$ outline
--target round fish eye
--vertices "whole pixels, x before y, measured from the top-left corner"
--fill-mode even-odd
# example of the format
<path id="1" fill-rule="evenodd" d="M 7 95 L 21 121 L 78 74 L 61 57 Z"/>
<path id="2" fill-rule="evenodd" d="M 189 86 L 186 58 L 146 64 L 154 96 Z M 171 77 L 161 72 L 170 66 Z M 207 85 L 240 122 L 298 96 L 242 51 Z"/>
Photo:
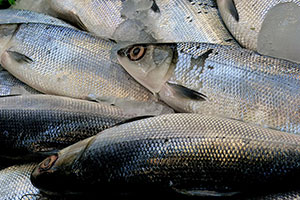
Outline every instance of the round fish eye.
<path id="1" fill-rule="evenodd" d="M 127 55 L 130 60 L 135 61 L 139 60 L 145 55 L 146 49 L 144 46 L 135 46 L 131 48 L 128 51 Z"/>
<path id="2" fill-rule="evenodd" d="M 53 155 L 47 158 L 40 164 L 39 169 L 43 171 L 45 171 L 51 168 L 57 159 L 58 157 L 57 155 Z"/>

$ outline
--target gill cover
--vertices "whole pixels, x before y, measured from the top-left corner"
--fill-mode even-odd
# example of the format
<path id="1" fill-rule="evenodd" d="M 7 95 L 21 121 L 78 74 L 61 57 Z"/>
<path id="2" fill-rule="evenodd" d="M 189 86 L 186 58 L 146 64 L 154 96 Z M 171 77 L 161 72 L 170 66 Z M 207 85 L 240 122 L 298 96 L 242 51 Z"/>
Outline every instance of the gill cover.
<path id="1" fill-rule="evenodd" d="M 151 44 L 143 45 L 145 44 L 136 44 L 138 45 L 133 45 L 118 51 L 118 59 L 120 63 L 127 72 L 140 83 L 145 87 L 155 94 L 159 92 L 164 84 L 168 81 L 172 74 L 176 64 L 177 52 L 175 49 L 175 45 L 171 44 L 166 45 L 158 44 L 153 45 Z"/>

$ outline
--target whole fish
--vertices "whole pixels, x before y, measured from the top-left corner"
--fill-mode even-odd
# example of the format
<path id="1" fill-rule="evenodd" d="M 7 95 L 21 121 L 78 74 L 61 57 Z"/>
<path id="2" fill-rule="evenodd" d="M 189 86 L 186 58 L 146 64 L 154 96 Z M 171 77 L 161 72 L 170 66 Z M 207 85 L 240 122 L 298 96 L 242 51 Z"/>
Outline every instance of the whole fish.
<path id="1" fill-rule="evenodd" d="M 300 0 L 221 0 L 217 0 L 218 8 L 226 26 L 238 42 L 243 46 L 249 49 L 257 51 L 262 54 L 289 60 L 300 63 L 300 41 L 298 35 L 300 27 Z"/>
<path id="2" fill-rule="evenodd" d="M 134 80 L 118 63 L 117 59 L 111 56 L 111 51 L 115 44 L 114 42 L 97 37 L 85 32 L 70 28 L 52 25 L 33 23 L 17 25 L 4 25 L 0 26 L 0 35 L 2 35 L 0 42 L 0 47 L 1 65 L 18 79 L 37 90 L 46 94 L 52 94 L 82 99 L 90 99 L 108 103 L 121 107 L 134 114 L 141 114 L 153 115 L 168 112 L 173 112 L 170 108 L 158 102 L 156 98 L 146 89 Z"/>
<path id="3" fill-rule="evenodd" d="M 46 200 L 46 198 L 41 195 L 39 189 L 33 186 L 30 180 L 30 174 L 37 164 L 38 163 L 28 163 L 30 164 L 18 165 L 12 166 L 7 168 L 0 171 L 0 192 L 1 196 L 0 199 L 3 200 L 37 200 L 41 199 Z"/>
<path id="4" fill-rule="evenodd" d="M 52 153 L 81 140 L 94 135 L 105 129 L 113 126 L 118 123 L 134 117 L 135 116 L 127 114 L 121 109 L 109 105 L 64 97 L 47 95 L 29 95 L 27 96 L 22 96 L 6 97 L 0 98 L 0 157 L 18 160 L 33 159 L 39 158 Z"/>
<path id="5" fill-rule="evenodd" d="M 251 51 L 237 47 L 231 46 L 197 43 L 179 43 L 177 44 L 157 44 L 135 45 L 119 50 L 118 54 L 118 59 L 125 69 L 138 81 L 152 92 L 159 95 L 160 99 L 179 111 L 189 112 L 202 113 L 236 119 L 266 127 L 280 130 L 292 133 L 300 134 L 300 65 L 287 61 L 259 55 Z"/>
<path id="6" fill-rule="evenodd" d="M 299 180 L 300 164 L 300 136 L 258 127 L 238 121 L 212 117 L 198 114 L 168 114 L 128 123 L 105 130 L 97 135 L 74 144 L 47 158 L 36 167 L 31 176 L 31 180 L 34 186 L 45 192 L 68 193 L 94 193 L 101 187 L 101 191 L 116 194 L 133 193 L 149 194 L 154 193 L 158 195 L 158 191 L 199 196 L 230 196 L 240 193 L 245 193 L 253 191 L 275 191 L 279 187 L 283 188 L 297 185 Z"/>
<path id="7" fill-rule="evenodd" d="M 224 26 L 220 17 L 214 0 L 124 0 L 54 0 L 46 0 L 41 2 L 43 6 L 46 5 L 50 8 L 45 12 L 51 15 L 64 19 L 75 24 L 83 29 L 102 37 L 112 38 L 117 41 L 144 42 L 152 42 L 156 41 L 165 42 L 175 42 L 192 41 L 227 44 L 236 44 Z M 25 4 L 16 5 L 17 8 L 33 9 L 29 2 Z"/>
<path id="8" fill-rule="evenodd" d="M 6 71 L 5 70 L 1 70 L 3 71 L 0 71 L 0 96 L 18 95 L 35 94 L 39 94 L 40 92 L 28 86 L 19 80 L 14 77 Z"/>

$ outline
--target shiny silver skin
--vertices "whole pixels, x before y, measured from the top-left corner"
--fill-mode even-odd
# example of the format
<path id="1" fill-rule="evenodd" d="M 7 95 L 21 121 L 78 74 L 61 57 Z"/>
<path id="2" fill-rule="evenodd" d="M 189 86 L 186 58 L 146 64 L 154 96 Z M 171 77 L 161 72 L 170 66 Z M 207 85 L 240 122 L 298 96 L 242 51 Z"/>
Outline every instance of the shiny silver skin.
<path id="1" fill-rule="evenodd" d="M 38 163 L 27 163 L 29 164 L 18 165 L 12 166 L 1 170 L 0 173 L 0 192 L 1 196 L 0 199 L 5 200 L 31 200 L 46 199 L 41 197 L 40 190 L 33 186 L 30 180 L 30 174 L 37 164 Z"/>
<path id="2" fill-rule="evenodd" d="M 0 26 L 0 30 L 2 35 L 0 43 L 1 65 L 8 71 L 20 80 L 39 91 L 48 94 L 52 94 L 82 99 L 90 99 L 113 104 L 128 110 L 128 112 L 146 114 L 158 114 L 166 112 L 173 112 L 170 108 L 157 102 L 157 99 L 148 91 L 131 77 L 118 63 L 117 59 L 111 56 L 111 51 L 116 43 L 97 37 L 85 32 L 70 28 L 59 26 L 33 23 L 35 24 L 7 25 Z"/>
<path id="3" fill-rule="evenodd" d="M 14 77 L 11 74 L 4 70 L 3 70 L 1 71 L 0 72 L 0 96 L 19 95 L 37 94 L 41 94 L 38 91 L 30 87 Z"/>
<path id="4" fill-rule="evenodd" d="M 40 23 L 49 24 L 67 27 L 71 28 L 75 28 L 74 27 L 67 23 L 63 21 L 45 14 L 34 12 L 28 10 L 8 9 L 1 9 L 0 12 L 0 23 L 1 25 L 6 24 L 13 24 L 32 23 Z"/>
<path id="5" fill-rule="evenodd" d="M 128 123 L 108 129 L 95 136 L 79 142 L 62 150 L 57 154 L 49 157 L 39 164 L 33 172 L 31 178 L 33 184 L 43 191 L 61 193 L 88 193 L 99 194 L 99 187 L 104 194 L 138 193 L 142 195 L 154 194 L 158 196 L 160 191 L 165 195 L 173 192 L 185 195 L 200 196 L 230 196 L 241 193 L 276 191 L 280 188 L 287 188 L 298 183 L 300 172 L 300 136 L 254 126 L 234 120 L 212 117 L 206 115 L 181 113 L 177 114 L 163 115 Z"/>
<path id="6" fill-rule="evenodd" d="M 163 42 L 181 42 L 190 41 L 205 42 L 223 44 L 235 44 L 231 36 L 226 29 L 223 24 L 214 0 L 151 0 L 147 1 L 133 0 L 63 0 L 45 0 L 40 3 L 49 7 L 47 13 L 51 15 L 56 16 L 77 25 L 83 29 L 93 33 L 98 36 L 110 38 L 119 41 L 142 42 L 152 42 L 156 41 Z M 24 8 L 24 4 L 20 4 L 17 8 Z M 25 5 L 25 9 L 33 9 L 30 7 Z"/>
<path id="7" fill-rule="evenodd" d="M 222 18 L 228 29 L 236 40 L 244 47 L 258 52 L 262 54 L 284 59 L 286 59 L 300 63 L 299 55 L 299 47 L 300 41 L 298 38 L 298 34 L 300 26 L 299 14 L 300 10 L 300 0 L 217 0 L 218 7 Z"/>
<path id="8" fill-rule="evenodd" d="M 134 45 L 120 50 L 118 58 L 123 67 L 138 81 L 154 93 L 158 94 L 161 99 L 178 111 L 190 112 L 214 115 L 240 120 L 250 123 L 291 133 L 300 134 L 300 66 L 294 63 L 257 54 L 255 52 L 237 47 L 231 46 L 197 43 L 180 43 L 176 44 L 158 44 Z M 146 49 L 144 55 L 136 61 L 130 59 L 129 52 L 134 48 Z"/>

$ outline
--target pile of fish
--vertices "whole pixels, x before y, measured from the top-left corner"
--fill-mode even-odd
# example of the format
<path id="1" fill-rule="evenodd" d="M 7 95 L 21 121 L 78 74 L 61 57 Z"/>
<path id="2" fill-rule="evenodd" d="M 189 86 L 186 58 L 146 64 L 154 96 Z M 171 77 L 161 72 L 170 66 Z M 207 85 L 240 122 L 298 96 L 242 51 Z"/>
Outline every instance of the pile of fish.
<path id="1" fill-rule="evenodd" d="M 0 11 L 0 200 L 54 200 L 99 199 L 99 195 L 127 199 L 149 197 L 211 199 L 300 199 L 300 188 L 298 182 L 300 175 L 300 46 L 298 34 L 300 29 L 300 1 L 275 0 L 158 0 L 19 0 L 11 8 Z"/>

